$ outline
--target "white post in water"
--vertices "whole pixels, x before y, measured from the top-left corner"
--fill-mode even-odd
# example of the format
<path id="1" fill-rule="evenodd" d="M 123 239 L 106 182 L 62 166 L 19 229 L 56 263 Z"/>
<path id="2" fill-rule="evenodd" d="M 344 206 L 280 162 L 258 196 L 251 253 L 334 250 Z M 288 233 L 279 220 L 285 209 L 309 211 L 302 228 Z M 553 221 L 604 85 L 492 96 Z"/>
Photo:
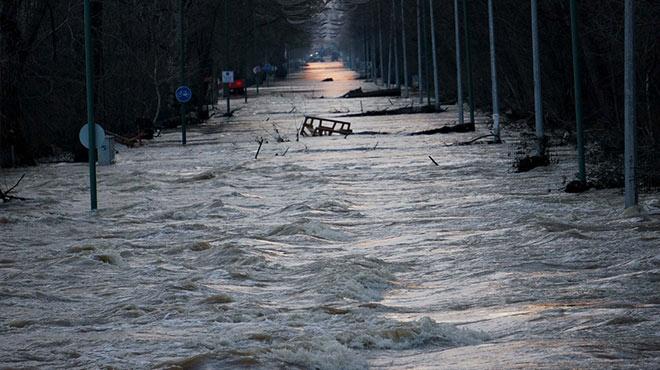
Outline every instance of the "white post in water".
<path id="1" fill-rule="evenodd" d="M 537 0 L 531 0 L 532 35 L 533 53 L 533 64 L 535 107 L 536 135 L 537 142 L 536 153 L 537 155 L 541 156 L 545 154 L 544 140 L 544 124 L 542 98 L 541 83 L 540 49 L 539 35 L 538 30 L 538 7 Z"/>
<path id="2" fill-rule="evenodd" d="M 422 76 L 423 71 L 422 70 L 422 30 L 421 26 L 422 22 L 421 11 L 421 0 L 417 0 L 417 27 L 418 49 L 418 79 L 419 101 L 420 105 L 422 105 L 424 101 L 423 91 Z"/>
<path id="3" fill-rule="evenodd" d="M 407 51 L 407 44 L 405 28 L 406 24 L 405 25 L 404 9 L 403 0 L 400 0 L 401 16 L 402 38 L 403 67 L 404 79 L 404 87 L 405 91 L 403 94 L 404 98 L 409 96 L 409 79 L 408 74 Z"/>
<path id="4" fill-rule="evenodd" d="M 436 46 L 436 38 L 434 16 L 434 9 L 433 0 L 429 0 L 430 16 L 431 29 L 432 45 L 432 50 L 431 50 L 433 62 L 434 81 L 435 103 L 435 107 L 437 111 L 440 111 L 441 107 L 440 91 L 439 82 L 439 77 Z"/>
<path id="5" fill-rule="evenodd" d="M 635 22 L 635 7 L 634 0 L 625 0 L 625 54 L 624 58 L 625 62 L 625 79 L 624 83 L 625 93 L 625 155 L 625 208 L 627 209 L 638 206 L 638 195 L 636 169 L 637 164 L 636 145 L 636 92 L 635 63 L 635 38 L 634 34 Z"/>
<path id="6" fill-rule="evenodd" d="M 499 107 L 498 84 L 495 38 L 494 17 L 493 0 L 488 0 L 489 33 L 490 45 L 491 72 L 492 88 L 492 93 L 493 129 L 496 141 L 500 142 L 500 126 Z"/>
<path id="7" fill-rule="evenodd" d="M 458 0 L 454 0 L 455 20 L 455 29 L 456 51 L 456 64 L 457 86 L 457 104 L 459 124 L 464 124 L 463 97 L 462 85 L 461 46 L 460 36 L 459 15 Z"/>

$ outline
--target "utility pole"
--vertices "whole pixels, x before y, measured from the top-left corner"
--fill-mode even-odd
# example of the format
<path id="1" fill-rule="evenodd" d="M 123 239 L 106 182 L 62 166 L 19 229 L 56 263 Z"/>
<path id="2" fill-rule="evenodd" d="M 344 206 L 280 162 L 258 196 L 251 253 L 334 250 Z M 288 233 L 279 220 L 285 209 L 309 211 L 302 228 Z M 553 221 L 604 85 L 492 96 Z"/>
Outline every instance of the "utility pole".
<path id="1" fill-rule="evenodd" d="M 538 7 L 537 0 L 531 0 L 532 35 L 533 53 L 533 70 L 534 86 L 535 108 L 536 138 L 537 142 L 536 153 L 539 156 L 545 156 L 545 144 L 544 123 L 542 98 L 541 79 L 540 50 L 540 46 L 538 28 Z"/>
<path id="2" fill-rule="evenodd" d="M 438 71 L 437 53 L 436 44 L 436 37 L 434 15 L 434 7 L 433 0 L 429 0 L 429 2 L 431 30 L 432 46 L 431 50 L 433 62 L 434 85 L 435 99 L 435 109 L 439 112 L 441 108 L 439 80 Z"/>
<path id="3" fill-rule="evenodd" d="M 458 0 L 454 0 L 455 41 L 456 45 L 456 63 L 457 85 L 457 103 L 459 124 L 464 124 L 463 96 L 462 85 L 462 74 L 461 65 L 462 61 L 461 54 L 460 28 L 459 21 L 460 21 L 459 14 Z"/>
<path id="4" fill-rule="evenodd" d="M 408 74 L 407 51 L 407 42 L 405 28 L 406 28 L 404 12 L 403 0 L 400 0 L 401 16 L 402 38 L 403 67 L 404 69 L 404 86 L 405 90 L 404 97 L 408 98 L 409 94 L 409 79 Z"/>
<path id="5" fill-rule="evenodd" d="M 185 78 L 186 73 L 185 64 L 185 59 L 184 26 L 184 13 L 183 0 L 178 0 L 178 8 L 179 12 L 178 17 L 178 37 L 179 41 L 180 63 L 180 86 L 186 85 Z M 180 103 L 180 121 L 182 133 L 182 145 L 186 145 L 186 113 L 186 103 Z"/>
<path id="6" fill-rule="evenodd" d="M 422 64 L 422 24 L 421 3 L 420 5 L 421 0 L 417 0 L 417 28 L 418 50 L 418 81 L 419 99 L 419 103 L 423 104 L 424 100 L 422 80 L 422 75 L 423 71 Z"/>
<path id="7" fill-rule="evenodd" d="M 470 28 L 467 5 L 467 0 L 463 0 L 464 31 L 465 47 L 466 61 L 468 89 L 468 94 L 470 109 L 470 123 L 474 128 L 475 120 L 475 116 L 474 112 L 475 108 L 474 103 L 473 77 L 472 72 L 472 66 L 470 42 Z"/>
<path id="8" fill-rule="evenodd" d="M 635 0 L 625 0 L 625 53 L 625 80 L 624 84 L 625 94 L 625 151 L 624 155 L 625 169 L 625 208 L 627 209 L 638 206 L 638 199 L 637 178 L 636 174 L 637 168 L 636 139 L 636 90 L 635 67 Z"/>
<path id="9" fill-rule="evenodd" d="M 91 9 L 90 0 L 84 0 L 84 24 L 85 46 L 86 81 L 87 115 L 88 137 L 89 138 L 88 147 L 89 174 L 90 180 L 90 203 L 92 211 L 96 211 L 98 207 L 97 201 L 96 156 L 96 129 L 94 103 L 94 71 L 93 50 Z"/>
<path id="10" fill-rule="evenodd" d="M 586 174 L 584 142 L 583 112 L 582 105 L 582 88 L 581 77 L 580 50 L 577 5 L 576 0 L 570 0 L 572 46 L 574 81 L 575 107 L 576 116 L 577 136 L 578 165 L 579 169 L 578 180 L 586 184 Z"/>
<path id="11" fill-rule="evenodd" d="M 490 47 L 491 74 L 492 90 L 492 107 L 493 129 L 496 142 L 500 142 L 500 128 L 499 105 L 498 85 L 497 66 L 497 59 L 496 54 L 494 18 L 493 0 L 488 0 L 489 35 Z"/>

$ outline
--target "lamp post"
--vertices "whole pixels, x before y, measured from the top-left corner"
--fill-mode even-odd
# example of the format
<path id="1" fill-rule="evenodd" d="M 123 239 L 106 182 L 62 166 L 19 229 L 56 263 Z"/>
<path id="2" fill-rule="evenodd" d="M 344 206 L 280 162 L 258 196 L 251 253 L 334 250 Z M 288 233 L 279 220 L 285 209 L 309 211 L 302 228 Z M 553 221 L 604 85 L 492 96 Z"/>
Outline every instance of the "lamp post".
<path id="1" fill-rule="evenodd" d="M 578 23 L 577 4 L 576 0 L 570 0 L 571 25 L 572 49 L 574 80 L 575 108 L 576 118 L 577 144 L 578 162 L 579 171 L 578 180 L 584 183 L 586 182 L 586 176 L 584 144 L 583 109 L 582 108 L 582 92 L 581 73 L 579 36 Z"/>
<path id="2" fill-rule="evenodd" d="M 418 79 L 419 101 L 420 105 L 423 104 L 424 100 L 422 78 L 423 71 L 422 66 L 422 22 L 421 3 L 420 5 L 421 0 L 417 0 L 417 27 L 418 49 Z"/>
<path id="3" fill-rule="evenodd" d="M 465 50 L 467 75 L 468 91 L 468 97 L 470 108 L 470 122 L 473 127 L 475 123 L 475 114 L 473 81 L 472 68 L 472 64 L 470 42 L 470 27 L 467 6 L 467 0 L 463 0 L 463 6 L 464 30 Z"/>
<path id="4" fill-rule="evenodd" d="M 434 18 L 434 7 L 433 0 L 429 0 L 429 6 L 431 29 L 432 46 L 431 50 L 433 63 L 434 85 L 435 99 L 435 105 L 436 111 L 440 111 L 441 106 L 439 81 L 437 56 L 436 45 L 435 23 Z"/>
<path id="5" fill-rule="evenodd" d="M 625 140 L 625 151 L 624 155 L 625 169 L 625 209 L 638 206 L 638 194 L 636 172 L 637 161 L 636 150 L 636 108 L 635 53 L 635 48 L 634 44 L 635 38 L 634 32 L 635 22 L 635 0 L 625 0 L 625 49 L 624 53 L 625 67 L 625 79 L 624 83 L 625 95 L 625 130 L 624 134 Z"/>
<path id="6" fill-rule="evenodd" d="M 541 79 L 540 52 L 540 46 L 538 30 L 538 5 L 537 0 L 531 0 L 532 35 L 533 53 L 533 73 L 534 83 L 535 113 L 536 134 L 537 144 L 536 153 L 539 157 L 545 155 L 545 148 L 543 108 L 542 100 Z"/>
<path id="7" fill-rule="evenodd" d="M 408 71 L 407 44 L 405 26 L 406 26 L 405 21 L 404 9 L 403 0 L 400 0 L 401 16 L 402 38 L 402 50 L 403 64 L 404 82 L 404 86 L 405 90 L 404 97 L 409 97 L 409 82 Z"/>
<path id="8" fill-rule="evenodd" d="M 461 48 L 460 33 L 458 0 L 454 0 L 454 10 L 455 32 L 456 56 L 457 94 L 457 103 L 459 124 L 464 124 L 463 98 L 462 83 L 461 52 Z"/>
<path id="9" fill-rule="evenodd" d="M 490 49 L 492 95 L 493 129 L 496 141 L 500 142 L 500 128 L 499 105 L 498 87 L 497 64 L 497 60 L 495 40 L 494 15 L 493 0 L 488 0 L 489 35 Z"/>

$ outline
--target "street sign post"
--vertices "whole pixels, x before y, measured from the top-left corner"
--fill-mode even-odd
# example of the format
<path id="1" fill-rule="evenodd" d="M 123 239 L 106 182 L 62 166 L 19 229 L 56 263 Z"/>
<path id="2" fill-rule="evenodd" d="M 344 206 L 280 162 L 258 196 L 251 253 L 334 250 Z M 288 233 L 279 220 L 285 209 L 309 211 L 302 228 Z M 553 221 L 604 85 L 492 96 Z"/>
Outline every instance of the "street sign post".
<path id="1" fill-rule="evenodd" d="M 95 113 L 94 108 L 94 75 L 93 77 L 94 66 L 92 38 L 91 15 L 91 8 L 89 0 L 84 0 L 84 24 L 85 46 L 86 83 L 87 122 L 90 123 L 94 122 Z M 96 162 L 96 146 L 92 145 L 88 147 L 88 157 L 90 184 L 90 203 L 92 211 L 96 211 L 98 207 L 97 205 Z M 90 124 L 87 125 L 88 138 L 91 138 L 91 142 L 95 144 L 97 143 L 95 136 L 96 133 L 94 127 Z"/>
<path id="2" fill-rule="evenodd" d="M 103 128 L 99 125 L 95 123 L 95 129 L 92 136 L 96 144 L 91 150 L 94 150 L 102 146 L 105 140 L 105 132 Z M 85 148 L 90 149 L 90 134 L 89 124 L 85 124 L 79 131 L 79 139 L 81 143 Z"/>
<path id="3" fill-rule="evenodd" d="M 176 90 L 175 95 L 178 102 L 182 104 L 185 104 L 191 101 L 192 97 L 192 93 L 191 89 L 187 86 L 183 85 L 185 86 L 181 86 Z"/>
<path id="4" fill-rule="evenodd" d="M 257 96 L 259 93 L 259 74 L 260 74 L 262 70 L 260 66 L 255 66 L 252 71 L 255 75 L 256 84 L 256 88 Z"/>
<path id="5" fill-rule="evenodd" d="M 227 110 L 226 114 L 228 118 L 229 117 L 231 113 L 230 103 L 231 93 L 229 88 L 229 84 L 234 82 L 234 72 L 232 71 L 223 71 L 222 74 L 222 81 L 225 87 L 226 96 L 227 104 Z"/>

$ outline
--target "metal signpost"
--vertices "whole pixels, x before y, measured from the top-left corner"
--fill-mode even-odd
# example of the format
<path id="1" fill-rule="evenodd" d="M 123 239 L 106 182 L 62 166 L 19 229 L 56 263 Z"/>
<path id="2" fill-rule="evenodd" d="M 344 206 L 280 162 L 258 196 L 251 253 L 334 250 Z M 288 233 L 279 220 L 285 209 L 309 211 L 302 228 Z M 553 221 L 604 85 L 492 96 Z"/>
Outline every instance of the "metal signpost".
<path id="1" fill-rule="evenodd" d="M 222 74 L 222 81 L 225 87 L 226 96 L 227 104 L 227 111 L 226 113 L 228 117 L 231 113 L 230 101 L 231 99 L 231 92 L 229 86 L 229 84 L 234 83 L 234 72 L 232 71 L 223 71 Z"/>
<path id="2" fill-rule="evenodd" d="M 255 75 L 256 85 L 256 92 L 258 96 L 259 94 L 259 74 L 260 74 L 262 70 L 260 66 L 255 66 L 252 71 Z"/>
<path id="3" fill-rule="evenodd" d="M 186 113 L 186 109 L 185 105 L 192 99 L 192 93 L 191 89 L 187 86 L 183 85 L 178 88 L 175 93 L 176 100 L 181 104 L 181 116 L 182 138 L 182 145 L 186 145 L 186 122 L 185 117 Z"/>
<path id="4" fill-rule="evenodd" d="M 179 13 L 178 22 L 178 34 L 180 53 L 180 82 L 181 88 L 185 87 L 185 55 L 184 32 L 183 30 L 184 26 L 184 13 L 183 0 L 178 0 L 178 9 Z M 180 121 L 182 133 L 182 145 L 186 145 L 186 114 L 187 116 L 186 108 L 186 104 L 189 99 L 184 102 L 180 100 L 178 101 L 181 103 L 180 112 Z M 192 93 L 190 93 L 190 97 L 192 97 Z"/>
<path id="5" fill-rule="evenodd" d="M 98 209 L 97 200 L 96 173 L 96 150 L 97 144 L 95 125 L 93 124 L 95 120 L 94 103 L 94 85 L 93 72 L 94 68 L 91 21 L 91 13 L 90 0 L 84 0 L 84 23 L 85 45 L 86 81 L 87 105 L 87 122 L 89 144 L 88 150 L 89 173 L 90 183 L 90 198 L 91 210 L 94 211 Z"/>

